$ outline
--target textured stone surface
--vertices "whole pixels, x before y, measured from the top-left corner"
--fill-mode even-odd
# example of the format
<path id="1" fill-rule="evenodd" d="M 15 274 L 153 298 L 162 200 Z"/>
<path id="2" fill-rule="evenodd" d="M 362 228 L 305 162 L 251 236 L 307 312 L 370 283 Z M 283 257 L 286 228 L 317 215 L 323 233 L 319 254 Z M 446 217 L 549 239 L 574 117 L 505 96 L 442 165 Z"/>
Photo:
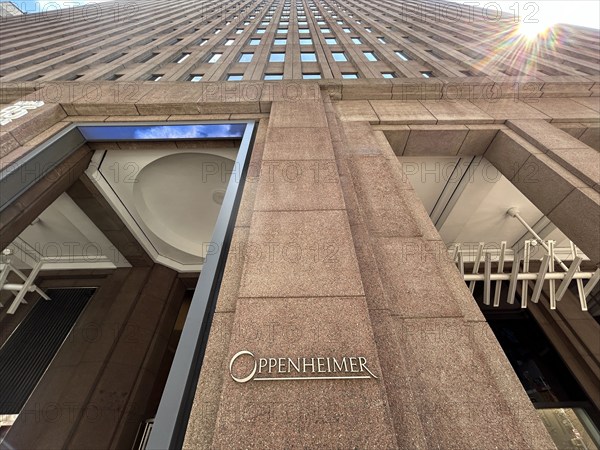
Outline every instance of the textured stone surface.
<path id="1" fill-rule="evenodd" d="M 300 444 L 312 448 L 329 448 L 333 439 L 340 447 L 380 448 L 385 449 L 397 447 L 388 414 L 387 402 L 382 387 L 382 379 L 286 381 L 251 381 L 245 384 L 236 383 L 226 373 L 212 448 L 292 448 Z M 237 311 L 228 354 L 228 359 L 241 350 L 249 350 L 259 357 L 364 356 L 367 360 L 369 369 L 377 376 L 382 376 L 364 297 L 334 298 L 260 299 L 242 299 Z"/>
<path id="2" fill-rule="evenodd" d="M 462 124 L 493 123 L 494 119 L 472 103 L 466 100 L 443 100 L 424 100 L 420 102 L 436 117 L 438 124 Z"/>
<path id="3" fill-rule="evenodd" d="M 375 239 L 374 250 L 390 309 L 394 315 L 405 317 L 461 317 L 462 313 L 448 287 L 443 275 L 440 271 L 439 264 L 447 261 L 446 248 L 442 241 L 434 242 L 418 238 L 396 238 L 383 237 Z M 427 282 L 423 283 L 423 274 L 427 274 Z"/>
<path id="4" fill-rule="evenodd" d="M 255 211 L 250 229 L 249 246 L 241 284 L 240 297 L 275 297 L 363 295 L 363 292 L 346 215 L 343 211 L 269 212 Z"/>
<path id="5" fill-rule="evenodd" d="M 526 103 L 521 101 L 515 101 L 515 99 L 493 99 L 489 100 L 474 100 L 473 103 L 484 112 L 493 118 L 495 122 L 502 123 L 508 119 L 539 119 L 550 120 L 550 117 L 544 114 L 540 111 L 530 106 Z"/>
<path id="6" fill-rule="evenodd" d="M 233 323 L 233 314 L 216 312 L 213 317 L 210 334 L 199 380 L 194 399 L 194 404 L 191 411 L 183 447 L 185 449 L 192 449 L 209 448 L 213 439 L 213 434 L 216 423 L 220 400 L 222 387 L 228 364 L 227 356 Z"/>
<path id="7" fill-rule="evenodd" d="M 422 232 L 414 220 L 411 214 L 407 213 L 409 209 L 404 200 L 399 194 L 396 183 L 398 174 L 393 173 L 389 161 L 383 158 L 370 157 L 352 158 L 349 162 L 349 170 L 364 218 L 365 224 L 372 234 L 386 236 L 421 236 Z"/>
<path id="8" fill-rule="evenodd" d="M 406 125 L 397 125 L 395 126 L 387 126 L 383 132 L 395 154 L 398 155 L 402 155 L 405 149 L 408 139 L 410 132 L 410 127 Z"/>
<path id="9" fill-rule="evenodd" d="M 382 155 L 383 153 L 381 148 L 370 124 L 365 122 L 342 122 L 343 152 L 348 155 L 359 156 L 369 156 Z"/>
<path id="10" fill-rule="evenodd" d="M 541 151 L 510 130 L 500 130 L 483 156 L 489 161 L 506 177 L 511 180 L 523 165 L 530 155 L 536 153 L 542 153 Z"/>
<path id="11" fill-rule="evenodd" d="M 334 103 L 335 112 L 342 121 L 361 121 L 376 122 L 379 120 L 378 116 L 374 111 L 370 103 L 366 100 L 346 100 Z"/>
<path id="12" fill-rule="evenodd" d="M 550 117 L 555 121 L 570 121 L 574 122 L 590 120 L 597 120 L 598 116 L 598 112 L 583 105 L 573 100 L 566 98 L 541 98 L 531 102 L 530 101 L 529 105 Z"/>
<path id="13" fill-rule="evenodd" d="M 469 130 L 463 125 L 440 125 L 436 126 L 418 125 L 410 125 L 410 134 L 402 156 L 443 156 L 456 155 L 461 147 L 466 137 Z"/>
<path id="14" fill-rule="evenodd" d="M 391 124 L 435 124 L 437 120 L 420 102 L 415 100 L 411 101 L 387 100 L 371 100 L 370 103 L 379 119 L 379 121 Z"/>
<path id="15" fill-rule="evenodd" d="M 26 116 L 18 118 L 7 124 L 2 126 L 2 131 L 8 133 L 22 146 L 39 134 L 45 131 L 66 117 L 66 113 L 60 105 L 54 104 L 46 104 L 38 108 L 30 110 Z"/>
<path id="16" fill-rule="evenodd" d="M 269 128 L 266 138 L 265 145 L 265 150 L 263 156 L 263 160 L 288 160 L 292 161 L 301 160 L 333 160 L 333 153 L 328 128 Z"/>
<path id="17" fill-rule="evenodd" d="M 542 120 L 511 120 L 507 122 L 508 127 L 510 128 L 526 140 L 545 152 L 551 149 L 576 148 L 584 148 L 587 146 L 574 137 L 551 124 Z"/>
<path id="18" fill-rule="evenodd" d="M 596 125 L 597 126 L 591 126 L 586 129 L 579 138 L 582 142 L 600 152 L 600 127 Z"/>
<path id="19" fill-rule="evenodd" d="M 255 206 L 255 210 L 264 211 L 299 210 L 304 211 L 313 210 L 344 209 L 344 204 L 339 182 L 336 163 L 332 160 L 324 160 L 306 161 L 299 160 L 295 161 L 263 161 Z"/>
<path id="20" fill-rule="evenodd" d="M 458 153 L 460 155 L 483 155 L 501 128 L 493 127 L 486 125 L 467 125 L 468 131 L 467 135 L 460 147 Z"/>
<path id="21" fill-rule="evenodd" d="M 600 193 L 591 188 L 575 189 L 548 215 L 549 219 L 567 235 L 590 259 L 592 264 L 598 264 L 600 261 Z"/>
<path id="22" fill-rule="evenodd" d="M 405 363 L 400 380 L 413 394 L 414 405 L 425 425 L 423 429 L 428 449 L 440 445 L 448 449 L 475 448 L 490 449 L 497 448 L 510 449 L 533 448 L 546 450 L 554 448 L 553 444 L 525 393 L 522 389 L 511 389 L 519 383 L 504 354 L 497 351 L 499 345 L 487 324 L 479 322 L 464 322 L 459 319 L 448 318 L 423 320 L 394 318 L 394 328 Z"/>
<path id="23" fill-rule="evenodd" d="M 573 175 L 559 164 L 546 155 L 542 154 L 532 154 L 526 161 L 513 178 L 511 182 L 541 210 L 545 215 L 551 211 L 572 191 L 577 188 L 585 187 L 586 184 Z"/>
<path id="24" fill-rule="evenodd" d="M 273 102 L 271 107 L 270 126 L 274 127 L 299 128 L 307 127 L 316 128 L 327 127 L 326 116 L 319 98 L 319 101 L 315 100 L 309 101 L 309 100 L 277 102 Z"/>
<path id="25" fill-rule="evenodd" d="M 555 149 L 548 151 L 549 156 L 582 180 L 586 182 L 590 187 L 600 183 L 600 154 L 592 148 L 588 147 L 586 148 L 564 149 Z"/>

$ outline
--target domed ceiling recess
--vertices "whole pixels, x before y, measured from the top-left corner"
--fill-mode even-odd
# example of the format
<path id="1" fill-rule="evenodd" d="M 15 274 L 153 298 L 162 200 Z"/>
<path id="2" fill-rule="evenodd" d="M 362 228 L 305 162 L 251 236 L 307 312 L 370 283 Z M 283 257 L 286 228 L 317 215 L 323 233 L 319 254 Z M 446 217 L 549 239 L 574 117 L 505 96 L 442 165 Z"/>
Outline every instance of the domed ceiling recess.
<path id="1" fill-rule="evenodd" d="M 210 245 L 212 234 L 228 183 L 234 169 L 238 148 L 204 148 L 175 151 L 171 149 L 159 150 L 113 150 L 97 151 L 87 174 L 109 201 L 131 231 L 155 261 L 180 271 L 200 271 Z"/>

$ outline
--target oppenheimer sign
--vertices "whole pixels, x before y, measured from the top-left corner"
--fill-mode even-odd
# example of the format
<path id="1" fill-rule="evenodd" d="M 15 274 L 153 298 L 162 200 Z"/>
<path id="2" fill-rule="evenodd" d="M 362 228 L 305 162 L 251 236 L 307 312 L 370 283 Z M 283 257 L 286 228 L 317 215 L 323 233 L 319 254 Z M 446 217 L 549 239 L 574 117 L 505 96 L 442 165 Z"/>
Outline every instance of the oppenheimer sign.
<path id="1" fill-rule="evenodd" d="M 308 380 L 333 380 L 378 378 L 368 367 L 366 358 L 361 356 L 355 357 L 299 357 L 295 358 L 277 357 L 263 357 L 257 358 L 251 351 L 243 350 L 234 355 L 231 360 L 229 366 L 230 375 L 235 382 L 244 383 L 252 380 L 261 381 Z M 233 367 L 236 360 L 245 355 L 249 356 L 254 362 L 249 372 L 244 376 L 236 376 L 233 372 Z"/>

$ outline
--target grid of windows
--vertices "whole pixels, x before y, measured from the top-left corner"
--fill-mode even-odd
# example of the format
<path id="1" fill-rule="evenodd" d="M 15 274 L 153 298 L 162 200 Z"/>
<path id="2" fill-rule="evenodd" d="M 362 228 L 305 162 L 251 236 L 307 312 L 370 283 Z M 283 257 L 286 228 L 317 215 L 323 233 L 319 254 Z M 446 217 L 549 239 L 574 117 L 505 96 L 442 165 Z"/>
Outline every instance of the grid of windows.
<path id="1" fill-rule="evenodd" d="M 315 64 L 304 68 L 316 72 L 303 74 L 323 76 L 317 70 L 331 70 L 325 66 L 331 63 L 347 63 L 352 53 L 349 43 L 362 46 L 363 58 L 352 58 L 355 69 L 348 64 L 341 64 L 334 72 L 337 78 L 351 78 L 359 73 L 369 77 L 380 75 L 384 78 L 403 76 L 430 78 L 435 76 L 431 69 L 431 63 L 442 59 L 456 62 L 446 52 L 442 58 L 432 48 L 426 48 L 409 29 L 414 27 L 405 23 L 405 35 L 383 35 L 382 30 L 400 31 L 390 20 L 384 20 L 387 6 L 374 4 L 363 10 L 354 4 L 343 7 L 335 2 L 331 4 L 310 0 L 305 4 L 285 0 L 266 6 L 259 2 L 254 6 L 242 5 L 241 10 L 223 9 L 217 14 L 209 13 L 199 21 L 192 13 L 184 21 L 176 22 L 163 31 L 156 27 L 156 36 L 143 39 L 122 51 L 118 53 L 120 76 L 130 77 L 133 70 L 141 72 L 140 79 L 184 79 L 190 81 L 211 81 L 236 76 L 241 69 L 233 64 L 256 62 L 258 67 L 264 67 L 267 62 L 285 62 L 284 46 L 301 46 L 301 61 Z M 25 75 L 31 80 L 36 75 L 52 81 L 53 71 L 61 74 L 54 79 L 70 80 L 89 76 L 90 64 L 87 60 L 84 67 L 73 66 L 67 74 L 63 65 L 51 66 L 49 74 L 30 73 Z M 390 48 L 397 58 L 386 65 L 379 62 L 386 53 L 379 50 L 398 44 L 397 39 L 403 39 L 418 45 L 419 57 L 415 59 L 407 54 L 408 50 Z M 313 44 L 318 48 L 320 42 L 331 47 L 331 57 L 324 59 L 311 52 Z M 167 64 L 161 69 L 163 62 L 175 64 L 194 62 L 192 70 L 201 72 L 205 77 L 196 73 L 179 73 L 183 67 L 175 68 Z M 427 28 L 428 37 L 441 42 L 447 42 L 443 38 L 450 31 L 433 28 Z M 259 71 L 248 72 L 247 79 L 270 79 L 281 74 Z M 467 68 L 459 72 L 459 76 L 487 75 L 486 70 Z M 271 53 L 253 52 L 253 48 L 232 49 L 241 45 L 257 47 L 263 45 L 273 48 Z M 400 73 L 399 69 L 406 61 L 411 61 L 412 73 Z M 217 70 L 211 70 L 204 64 L 224 64 L 228 66 Z M 99 76 L 104 79 L 116 79 L 110 69 Z M 164 35 L 178 30 L 181 36 L 173 37 Z M 234 35 L 252 33 L 241 41 Z M 139 65 L 147 63 L 147 70 L 139 71 Z M 146 52 L 136 45 L 149 45 Z M 195 50 L 195 46 L 206 46 L 201 52 Z M 466 27 L 460 33 L 474 33 Z M 163 74 L 147 75 L 159 69 Z M 106 64 L 112 60 L 105 57 L 101 62 Z M 293 71 L 288 76 L 292 78 L 299 76 Z M 11 79 L 11 71 L 3 79 Z M 314 35 L 309 27 L 316 26 Z M 389 11 L 389 17 L 394 17 L 393 11 Z M 346 33 L 347 39 L 342 38 L 341 33 Z M 219 33 L 219 38 L 209 38 Z M 159 54 L 160 62 L 154 62 Z M 349 69 L 360 72 L 344 72 Z M 189 34 L 194 38 L 182 37 Z M 25 62 L 26 67 L 34 65 Z M 232 46 L 223 50 L 222 46 Z"/>

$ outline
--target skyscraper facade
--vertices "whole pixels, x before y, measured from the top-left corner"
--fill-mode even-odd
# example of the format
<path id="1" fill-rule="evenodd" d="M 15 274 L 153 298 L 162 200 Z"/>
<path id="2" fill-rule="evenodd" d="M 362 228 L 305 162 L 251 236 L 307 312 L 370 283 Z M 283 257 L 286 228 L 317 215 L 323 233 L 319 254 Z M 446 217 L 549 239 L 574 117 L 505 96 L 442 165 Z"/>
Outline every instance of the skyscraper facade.
<path id="1" fill-rule="evenodd" d="M 153 448 L 515 448 L 600 448 L 600 269 L 600 70 L 598 30 L 562 25 L 529 34 L 541 6 L 491 2 L 290 0 L 173 2 L 143 1 L 94 3 L 67 9 L 19 6 L 25 15 L 2 18 L 1 66 L 0 241 L 3 250 L 0 275 L 0 448 Z"/>

